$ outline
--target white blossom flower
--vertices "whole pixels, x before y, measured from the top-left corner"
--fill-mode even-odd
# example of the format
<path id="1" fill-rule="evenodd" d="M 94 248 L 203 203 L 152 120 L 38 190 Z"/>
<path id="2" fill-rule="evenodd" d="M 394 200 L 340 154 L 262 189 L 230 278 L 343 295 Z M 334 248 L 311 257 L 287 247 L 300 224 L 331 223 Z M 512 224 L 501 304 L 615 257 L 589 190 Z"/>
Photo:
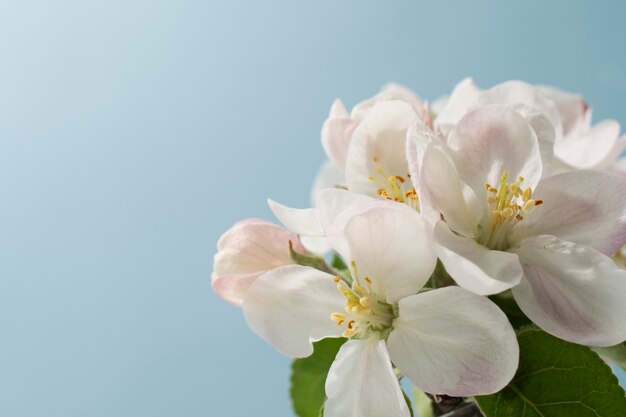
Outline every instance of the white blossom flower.
<path id="1" fill-rule="evenodd" d="M 352 170 L 348 165 L 348 159 L 349 149 L 355 145 L 351 144 L 356 141 L 360 143 L 357 147 L 361 148 L 368 139 L 362 137 L 373 134 L 379 134 L 374 140 L 378 142 L 388 139 L 392 142 L 398 142 L 393 131 L 401 132 L 400 137 L 405 138 L 407 130 L 411 123 L 402 122 L 399 118 L 408 113 L 412 119 L 418 119 L 426 123 L 431 123 L 428 106 L 408 88 L 393 83 L 385 86 L 378 94 L 371 98 L 358 103 L 349 114 L 339 98 L 333 103 L 328 117 L 324 123 L 321 134 L 321 140 L 328 159 L 321 167 L 315 180 L 312 193 L 313 202 L 317 193 L 323 189 L 346 185 L 351 179 L 346 179 L 346 170 Z M 393 155 L 404 155 L 404 146 L 395 148 L 386 144 L 386 149 L 398 149 Z M 400 114 L 395 110 L 398 106 L 403 106 Z M 396 103 L 396 107 L 390 107 L 385 103 Z M 380 125 L 386 127 L 389 131 L 381 131 Z M 366 175 L 365 180 L 370 174 L 381 175 L 375 172 Z"/>
<path id="2" fill-rule="evenodd" d="M 328 417 L 409 417 L 409 411 L 393 370 L 392 363 L 417 386 L 428 392 L 464 396 L 493 393 L 504 387 L 514 375 L 518 361 L 518 348 L 515 335 L 505 315 L 489 300 L 458 287 L 451 287 L 418 293 L 433 272 L 436 260 L 428 235 L 429 230 L 421 216 L 408 206 L 379 200 L 355 204 L 341 212 L 327 230 L 328 240 L 350 265 L 351 282 L 305 266 L 284 266 L 261 275 L 248 290 L 242 305 L 246 320 L 256 333 L 283 354 L 293 357 L 306 357 L 313 352 L 312 342 L 329 337 L 346 337 L 350 339 L 343 345 L 330 369 L 326 382 L 327 400 L 324 413 Z"/>
<path id="3" fill-rule="evenodd" d="M 218 251 L 215 256 L 212 277 L 212 288 L 216 294 L 235 305 L 241 305 L 244 294 L 252 283 L 263 273 L 280 266 L 295 264 L 290 255 L 289 246 L 290 242 L 297 253 L 306 254 L 306 250 L 302 245 L 298 237 L 279 226 L 263 220 L 255 219 L 248 219 L 237 223 L 221 236 L 217 245 Z"/>
<path id="4" fill-rule="evenodd" d="M 459 285 L 479 294 L 494 294 L 512 288 L 512 293 L 523 312 L 541 328 L 565 340 L 593 346 L 613 345 L 626 340 L 626 272 L 616 267 L 609 257 L 626 241 L 626 178 L 596 171 L 575 171 L 542 178 L 543 165 L 538 137 L 528 120 L 509 107 L 492 105 L 472 111 L 463 117 L 449 134 L 445 143 L 421 124 L 410 131 L 408 148 L 411 173 L 422 202 L 442 214 L 434 229 L 436 251 L 446 269 Z"/>

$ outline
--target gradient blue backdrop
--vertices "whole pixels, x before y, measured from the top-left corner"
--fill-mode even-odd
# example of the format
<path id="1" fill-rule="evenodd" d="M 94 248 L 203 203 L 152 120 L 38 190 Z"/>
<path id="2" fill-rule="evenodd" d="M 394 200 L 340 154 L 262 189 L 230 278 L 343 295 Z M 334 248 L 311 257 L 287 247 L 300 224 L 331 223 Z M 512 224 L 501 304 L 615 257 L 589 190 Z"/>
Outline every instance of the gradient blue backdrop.
<path id="1" fill-rule="evenodd" d="M 210 291 L 210 274 L 216 239 L 234 222 L 245 217 L 272 218 L 264 200 L 269 196 L 295 206 L 307 205 L 311 180 L 324 157 L 319 142 L 319 129 L 333 99 L 341 96 L 349 106 L 375 93 L 387 80 L 405 83 L 430 100 L 446 92 L 460 79 L 471 74 L 482 87 L 513 78 L 554 85 L 583 93 L 594 107 L 596 117 L 611 117 L 626 124 L 625 8 L 622 3 L 528 1 L 516 6 L 493 1 L 452 2 L 263 1 L 37 1 L 0 2 L 0 417 L 291 416 L 287 393 L 288 362 L 248 331 L 239 310 L 219 300 Z"/>

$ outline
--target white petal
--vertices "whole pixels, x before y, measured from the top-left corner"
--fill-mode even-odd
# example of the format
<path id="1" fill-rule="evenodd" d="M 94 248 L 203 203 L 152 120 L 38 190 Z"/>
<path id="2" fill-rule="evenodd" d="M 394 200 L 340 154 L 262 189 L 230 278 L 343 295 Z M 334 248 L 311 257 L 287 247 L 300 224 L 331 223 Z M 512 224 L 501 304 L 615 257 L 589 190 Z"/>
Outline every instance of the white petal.
<path id="1" fill-rule="evenodd" d="M 376 105 L 382 102 L 395 101 L 400 101 L 409 105 L 418 114 L 424 111 L 424 103 L 416 94 L 407 87 L 394 83 L 387 83 L 378 94 L 371 98 L 358 103 L 353 109 L 350 116 L 356 121 L 360 123 L 368 114 L 371 109 Z"/>
<path id="2" fill-rule="evenodd" d="M 292 357 L 307 357 L 313 352 L 312 342 L 328 337 L 340 337 L 342 330 L 329 316 L 334 312 L 342 312 L 346 301 L 338 291 L 332 275 L 307 267 L 295 265 L 277 268 L 262 275 L 249 287 L 243 302 L 243 310 L 246 321 L 254 332 L 284 355 Z"/>
<path id="3" fill-rule="evenodd" d="M 477 193 L 480 189 L 484 193 L 484 186 L 486 182 L 494 186 L 500 181 L 502 175 L 506 171 L 513 182 L 520 176 L 524 178 L 524 186 L 535 187 L 542 175 L 541 155 L 537 136 L 534 130 L 527 120 L 518 113 L 506 107 L 494 106 L 488 106 L 468 113 L 459 123 L 455 130 L 451 132 L 447 142 L 453 154 L 460 175 Z"/>
<path id="4" fill-rule="evenodd" d="M 569 165 L 579 169 L 592 169 L 601 164 L 612 152 L 617 142 L 620 131 L 620 126 L 615 120 L 604 120 L 594 126 L 589 130 L 578 135 L 566 136 L 555 145 L 554 152 L 557 157 Z"/>
<path id="5" fill-rule="evenodd" d="M 552 174 L 554 157 L 554 149 L 556 137 L 555 129 L 550 120 L 543 114 L 525 105 L 512 105 L 508 107 L 513 109 L 525 118 L 535 132 L 538 140 L 542 163 L 542 175 L 546 177 Z"/>
<path id="6" fill-rule="evenodd" d="M 553 87 L 541 85 L 537 87 L 544 95 L 552 100 L 556 105 L 559 112 L 563 128 L 563 134 L 566 135 L 570 132 L 575 125 L 579 124 L 580 120 L 585 118 L 585 114 L 588 110 L 588 106 L 585 102 L 582 96 L 565 91 L 557 89 Z"/>
<path id="7" fill-rule="evenodd" d="M 394 322 L 394 329 L 388 338 L 388 348 L 393 362 L 418 387 L 427 392 L 462 397 L 489 394 L 499 391 L 512 379 L 517 369 L 519 352 L 516 336 L 507 318 L 501 310 L 489 300 L 457 287 L 447 287 L 408 297 L 399 301 L 399 316 Z"/>
<path id="8" fill-rule="evenodd" d="M 444 106 L 438 114 L 435 120 L 436 125 L 446 130 L 455 125 L 460 121 L 465 114 L 475 107 L 479 97 L 482 91 L 476 85 L 472 78 L 466 78 L 456 85 L 451 95 Z"/>
<path id="9" fill-rule="evenodd" d="M 523 275 L 521 266 L 516 254 L 488 249 L 470 238 L 455 235 L 444 222 L 438 222 L 435 227 L 434 235 L 435 239 L 435 249 L 441 261 L 452 278 L 461 286 L 477 294 L 484 295 L 496 294 L 511 288 L 519 283 Z"/>
<path id="10" fill-rule="evenodd" d="M 524 267 L 525 278 L 517 287 L 513 288 L 513 294 L 522 311 L 536 324 L 544 330 L 560 338 L 576 343 L 593 346 L 611 346 L 623 342 L 626 337 L 626 272 L 620 268 L 608 257 L 588 247 L 560 240 L 553 236 L 542 235 L 530 238 L 522 242 L 518 252 Z"/>
<path id="11" fill-rule="evenodd" d="M 316 197 L 317 216 L 324 230 L 328 230 L 333 225 L 340 214 L 350 207 L 356 204 L 369 202 L 378 200 L 371 197 L 345 190 L 337 189 L 327 189 L 321 191 Z"/>
<path id="12" fill-rule="evenodd" d="M 301 236 L 300 239 L 301 243 L 308 251 L 318 255 L 323 256 L 331 249 L 325 237 L 319 237 Z"/>
<path id="13" fill-rule="evenodd" d="M 611 255 L 626 242 L 626 177 L 594 171 L 577 171 L 559 174 L 542 180 L 532 197 L 543 200 L 543 204 L 537 207 L 516 225 L 512 237 L 512 241 L 520 241 L 528 237 L 541 234 L 553 235 L 565 240 L 589 246 L 607 255 Z"/>
<path id="14" fill-rule="evenodd" d="M 270 199 L 268 199 L 268 204 L 273 213 L 284 226 L 291 231 L 299 235 L 310 236 L 324 236 L 324 231 L 317 217 L 316 210 L 312 208 L 304 209 L 299 209 L 288 207 Z"/>
<path id="15" fill-rule="evenodd" d="M 323 190 L 328 189 L 335 189 L 338 187 L 346 187 L 346 181 L 344 173 L 331 161 L 325 161 L 318 171 L 311 191 L 311 202 L 314 207 L 316 207 L 317 194 Z"/>
<path id="16" fill-rule="evenodd" d="M 352 340 L 345 343 L 340 350 L 328 373 L 325 389 L 328 397 L 324 409 L 324 417 L 409 417 L 410 413 L 397 379 L 393 371 L 387 350 L 384 342 L 375 338 L 364 340 Z"/>
<path id="17" fill-rule="evenodd" d="M 376 196 L 376 191 L 381 187 L 369 178 L 373 177 L 386 181 L 387 176 L 399 176 L 407 178 L 408 166 L 405 153 L 406 141 L 406 134 L 409 127 L 419 119 L 417 115 L 407 103 L 400 101 L 388 101 L 379 103 L 370 110 L 365 118 L 354 132 L 348 153 L 346 168 L 346 176 L 348 187 L 351 191 L 368 195 Z M 378 172 L 379 168 L 384 172 L 384 177 Z"/>
<path id="18" fill-rule="evenodd" d="M 327 155 L 335 164 L 335 165 L 343 170 L 345 166 L 347 153 L 352 135 L 357 125 L 355 121 L 351 119 L 342 102 L 338 98 L 332 105 L 329 116 L 324 123 L 321 134 L 321 139 L 323 147 Z"/>
<path id="19" fill-rule="evenodd" d="M 605 159 L 598 164 L 594 169 L 603 170 L 612 170 L 619 159 L 626 149 L 626 136 L 622 136 L 616 141 L 614 146 L 612 150 L 606 155 Z"/>
<path id="20" fill-rule="evenodd" d="M 223 299 L 236 306 L 240 307 L 243 301 L 243 299 L 248 289 L 252 284 L 263 272 L 258 272 L 258 273 L 226 275 L 220 276 L 213 273 L 211 285 L 214 292 Z"/>
<path id="21" fill-rule="evenodd" d="M 417 293 L 429 279 L 435 267 L 436 256 L 432 248 L 432 241 L 427 223 L 419 214 L 407 206 L 391 202 L 381 201 L 354 207 L 345 212 L 345 222 L 336 224 L 337 229 L 328 234 L 329 243 L 338 251 L 348 263 L 354 260 L 358 271 L 351 270 L 353 277 L 358 276 L 361 281 L 367 276 L 373 283 L 374 293 L 386 299 L 388 303 L 394 303 L 404 297 Z M 366 206 L 366 211 L 360 208 Z"/>
<path id="22" fill-rule="evenodd" d="M 436 139 L 431 139 L 426 146 L 422 160 L 422 165 L 419 174 L 419 188 L 422 200 L 421 207 L 431 207 L 436 211 L 442 214 L 451 228 L 456 232 L 469 237 L 474 236 L 487 204 L 480 204 L 474 191 L 461 180 L 458 172 L 443 143 Z"/>
<path id="23" fill-rule="evenodd" d="M 483 106 L 495 104 L 504 105 L 517 105 L 521 104 L 533 109 L 539 113 L 543 114 L 548 118 L 555 129 L 557 139 L 562 136 L 562 122 L 559 110 L 553 100 L 549 97 L 539 88 L 535 86 L 521 81 L 514 80 L 502 83 L 493 87 L 482 94 L 478 100 L 478 105 Z"/>

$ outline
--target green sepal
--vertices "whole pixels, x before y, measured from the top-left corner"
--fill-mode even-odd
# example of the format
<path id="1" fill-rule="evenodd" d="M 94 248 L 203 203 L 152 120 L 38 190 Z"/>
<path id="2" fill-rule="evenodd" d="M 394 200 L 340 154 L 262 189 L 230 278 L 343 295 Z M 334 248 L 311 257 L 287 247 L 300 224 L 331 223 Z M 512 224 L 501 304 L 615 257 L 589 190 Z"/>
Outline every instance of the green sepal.
<path id="1" fill-rule="evenodd" d="M 299 253 L 294 250 L 292 241 L 289 241 L 289 253 L 291 258 L 296 264 L 313 268 L 331 274 L 335 274 L 335 271 L 327 265 L 326 261 L 323 258 L 313 254 L 303 254 Z"/>

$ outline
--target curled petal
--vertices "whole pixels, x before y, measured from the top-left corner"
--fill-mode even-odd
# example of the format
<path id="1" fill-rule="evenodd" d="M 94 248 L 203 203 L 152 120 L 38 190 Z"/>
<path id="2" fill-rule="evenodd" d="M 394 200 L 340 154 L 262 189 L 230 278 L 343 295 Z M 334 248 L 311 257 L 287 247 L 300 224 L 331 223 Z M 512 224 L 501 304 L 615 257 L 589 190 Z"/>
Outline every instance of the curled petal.
<path id="1" fill-rule="evenodd" d="M 212 275 L 212 288 L 222 298 L 236 305 L 240 305 L 246 290 L 257 277 L 264 272 L 280 266 L 293 264 L 289 251 L 289 241 L 297 252 L 307 253 L 296 236 L 279 226 L 263 220 L 252 219 L 239 222 L 222 235 L 217 244 L 218 250 L 214 259 L 214 269 Z"/>
<path id="2" fill-rule="evenodd" d="M 327 337 L 340 337 L 342 330 L 330 317 L 331 313 L 342 311 L 345 304 L 345 298 L 338 292 L 332 275 L 307 267 L 295 265 L 277 268 L 262 275 L 249 287 L 243 302 L 243 310 L 246 321 L 254 332 L 284 355 L 291 357 L 307 357 L 314 351 L 312 343 Z"/>
<path id="3" fill-rule="evenodd" d="M 328 397 L 324 409 L 324 417 L 379 417 L 383 416 L 404 417 L 409 417 L 410 413 L 397 379 L 393 371 L 387 350 L 384 342 L 376 338 L 372 338 L 364 340 L 350 340 L 342 346 L 328 373 L 325 389 Z"/>
<path id="4" fill-rule="evenodd" d="M 457 287 L 447 287 L 408 297 L 399 301 L 399 316 L 394 322 L 394 329 L 388 338 L 388 347 L 392 361 L 418 387 L 427 392 L 461 397 L 490 394 L 499 391 L 512 379 L 517 369 L 519 350 L 515 334 L 507 318 L 501 310 L 489 300 Z"/>
<path id="5" fill-rule="evenodd" d="M 417 115 L 423 115 L 425 108 L 423 101 L 412 91 L 408 88 L 399 84 L 393 83 L 389 83 L 384 86 L 378 94 L 371 98 L 358 103 L 353 109 L 351 115 L 352 118 L 359 123 L 365 118 L 371 109 L 381 102 L 396 101 L 400 101 L 405 103 L 411 107 Z"/>
<path id="6" fill-rule="evenodd" d="M 419 175 L 419 188 L 422 200 L 421 205 L 424 209 L 430 207 L 437 212 L 442 214 L 450 227 L 456 232 L 468 237 L 473 237 L 477 231 L 477 227 L 484 213 L 484 208 L 473 190 L 461 180 L 455 164 L 449 155 L 443 143 L 436 139 L 431 139 L 425 147 L 422 165 Z"/>
<path id="7" fill-rule="evenodd" d="M 524 313 L 542 329 L 560 338 L 576 343 L 593 346 L 611 346 L 623 342 L 626 337 L 626 271 L 620 268 L 608 257 L 588 247 L 561 240 L 553 236 L 543 235 L 530 238 L 522 242 L 518 252 L 523 264 L 525 277 L 519 285 L 513 289 L 513 296 Z"/>
<path id="8" fill-rule="evenodd" d="M 523 275 L 521 266 L 517 255 L 513 253 L 491 250 L 479 244 L 472 239 L 454 234 L 444 222 L 437 222 L 434 232 L 435 242 L 435 250 L 450 276 L 462 287 L 480 295 L 487 295 L 496 294 L 511 288 L 519 283 Z"/>
<path id="9" fill-rule="evenodd" d="M 324 237 L 324 231 L 317 217 L 316 209 L 311 208 L 303 209 L 298 209 L 289 207 L 268 198 L 268 205 L 274 214 L 285 227 L 294 233 L 300 235 L 316 237 Z"/>
<path id="10" fill-rule="evenodd" d="M 478 98 L 478 106 L 499 105 L 523 105 L 532 109 L 548 118 L 555 130 L 557 140 L 563 135 L 561 115 L 555 102 L 538 87 L 521 81 L 511 80 L 497 85 L 486 91 Z"/>

